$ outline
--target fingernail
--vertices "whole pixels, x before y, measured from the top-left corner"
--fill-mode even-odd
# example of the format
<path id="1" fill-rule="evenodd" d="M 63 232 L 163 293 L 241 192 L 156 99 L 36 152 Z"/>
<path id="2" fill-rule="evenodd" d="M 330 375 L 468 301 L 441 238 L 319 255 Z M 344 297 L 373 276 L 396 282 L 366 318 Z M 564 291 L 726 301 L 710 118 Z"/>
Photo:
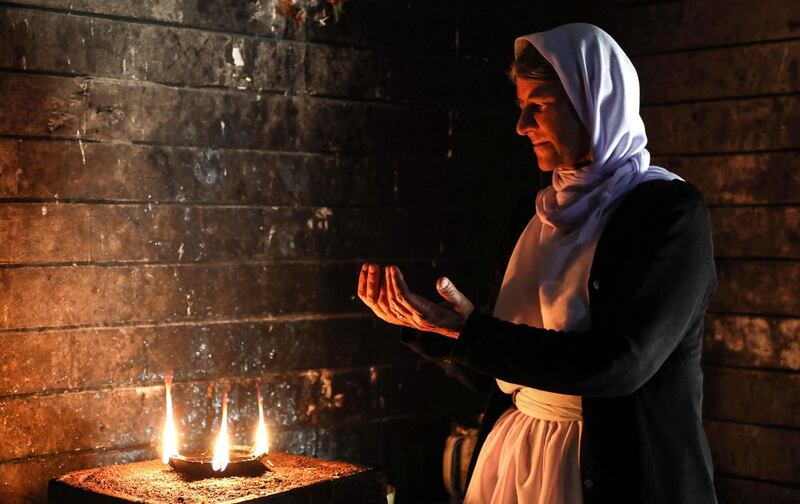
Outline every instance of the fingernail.
<path id="1" fill-rule="evenodd" d="M 377 270 L 377 266 L 373 264 L 370 264 L 369 267 L 369 271 L 372 272 L 376 272 Z"/>

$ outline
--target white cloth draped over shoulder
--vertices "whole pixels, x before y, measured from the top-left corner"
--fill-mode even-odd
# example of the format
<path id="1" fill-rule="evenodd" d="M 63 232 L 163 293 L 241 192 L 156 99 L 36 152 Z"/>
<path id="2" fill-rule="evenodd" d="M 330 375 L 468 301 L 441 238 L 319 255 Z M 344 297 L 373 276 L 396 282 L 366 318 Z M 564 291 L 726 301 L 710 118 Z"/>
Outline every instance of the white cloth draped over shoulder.
<path id="1" fill-rule="evenodd" d="M 578 115 L 591 137 L 591 164 L 578 169 L 553 172 L 553 185 L 540 190 L 536 199 L 536 214 L 520 236 L 508 264 L 493 315 L 506 321 L 554 330 L 589 331 L 591 327 L 588 281 L 597 241 L 609 216 L 629 191 L 644 181 L 681 179 L 665 169 L 651 165 L 644 125 L 639 114 L 639 84 L 636 72 L 628 57 L 607 33 L 590 24 L 574 23 L 515 39 L 515 54 L 519 54 L 525 44 L 532 44 L 555 69 Z M 576 504 L 582 502 L 579 453 L 582 424 L 580 396 L 564 395 L 498 380 L 498 385 L 504 393 L 514 394 L 516 408 L 510 409 L 498 419 L 481 450 L 465 501 L 469 504 Z"/>

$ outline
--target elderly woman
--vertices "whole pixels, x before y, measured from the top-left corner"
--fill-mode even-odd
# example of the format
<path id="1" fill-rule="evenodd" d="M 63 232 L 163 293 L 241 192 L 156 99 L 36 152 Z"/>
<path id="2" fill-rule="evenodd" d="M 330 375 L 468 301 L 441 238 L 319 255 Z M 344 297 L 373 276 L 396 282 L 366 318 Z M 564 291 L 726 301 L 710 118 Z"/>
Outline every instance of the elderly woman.
<path id="1" fill-rule="evenodd" d="M 512 73 L 520 109 L 517 132 L 530 139 L 541 170 L 553 172 L 553 183 L 516 208 L 501 248 L 500 275 L 502 282 L 492 314 L 480 312 L 446 277 L 437 280 L 437 289 L 446 302 L 438 305 L 411 292 L 397 267 L 364 264 L 359 277 L 358 295 L 382 320 L 418 330 L 404 332 L 404 341 L 470 385 L 490 393 L 472 466 L 465 502 L 558 504 L 591 503 L 636 503 L 703 504 L 715 502 L 711 460 L 701 420 L 702 380 L 700 361 L 704 313 L 716 284 L 707 208 L 698 189 L 667 170 L 651 165 L 643 122 L 639 115 L 639 82 L 630 60 L 610 36 L 591 24 L 572 24 L 517 38 Z"/>

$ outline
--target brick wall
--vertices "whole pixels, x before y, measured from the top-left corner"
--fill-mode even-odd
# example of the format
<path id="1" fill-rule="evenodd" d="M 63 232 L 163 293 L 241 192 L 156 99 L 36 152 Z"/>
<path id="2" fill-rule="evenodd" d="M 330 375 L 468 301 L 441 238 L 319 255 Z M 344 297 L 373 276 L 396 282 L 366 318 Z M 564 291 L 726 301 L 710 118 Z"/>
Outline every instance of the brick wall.
<path id="1" fill-rule="evenodd" d="M 656 164 L 672 169 L 700 188 L 710 206 L 719 286 L 707 316 L 703 358 L 705 375 L 704 417 L 716 468 L 719 500 L 724 504 L 762 502 L 787 503 L 800 501 L 800 295 L 800 208 L 800 3 L 786 0 L 748 1 L 705 0 L 688 2 L 656 2 L 603 12 L 599 20 L 632 56 L 642 82 L 643 114 Z"/>
<path id="2" fill-rule="evenodd" d="M 230 426 L 239 442 L 248 442 L 255 415 L 255 382 L 264 382 L 274 448 L 384 467 L 406 503 L 440 496 L 440 448 L 451 420 L 475 411 L 477 400 L 401 347 L 396 332 L 372 318 L 354 297 L 357 273 L 362 260 L 400 263 L 420 290 L 430 294 L 435 276 L 448 273 L 470 295 L 480 301 L 498 233 L 516 196 L 535 189 L 535 174 L 526 143 L 515 138 L 513 92 L 501 72 L 510 59 L 513 13 L 479 2 L 352 0 L 340 23 L 320 24 L 326 2 L 300 1 L 308 19 L 297 23 L 290 3 L 274 0 L 109 2 L 101 0 L 20 0 L 0 5 L 0 427 L 0 502 L 40 502 L 49 477 L 74 469 L 154 457 L 163 413 L 163 372 L 173 370 L 179 428 L 191 446 L 210 445 L 219 418 L 219 383 L 231 385 Z"/>

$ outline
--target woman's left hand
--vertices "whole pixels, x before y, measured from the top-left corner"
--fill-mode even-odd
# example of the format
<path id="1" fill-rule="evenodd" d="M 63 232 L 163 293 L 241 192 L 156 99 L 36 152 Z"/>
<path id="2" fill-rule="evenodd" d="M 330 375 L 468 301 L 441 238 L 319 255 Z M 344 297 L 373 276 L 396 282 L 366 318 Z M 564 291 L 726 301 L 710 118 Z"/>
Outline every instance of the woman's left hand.
<path id="1" fill-rule="evenodd" d="M 399 269 L 395 266 L 382 267 L 372 264 L 364 264 L 360 272 L 358 290 L 359 298 L 381 318 L 390 322 L 407 326 L 418 330 L 438 333 L 451 338 L 457 338 L 464 326 L 467 319 L 474 309 L 474 305 L 445 277 L 440 277 L 436 283 L 437 291 L 445 300 L 438 305 L 410 291 Z"/>

